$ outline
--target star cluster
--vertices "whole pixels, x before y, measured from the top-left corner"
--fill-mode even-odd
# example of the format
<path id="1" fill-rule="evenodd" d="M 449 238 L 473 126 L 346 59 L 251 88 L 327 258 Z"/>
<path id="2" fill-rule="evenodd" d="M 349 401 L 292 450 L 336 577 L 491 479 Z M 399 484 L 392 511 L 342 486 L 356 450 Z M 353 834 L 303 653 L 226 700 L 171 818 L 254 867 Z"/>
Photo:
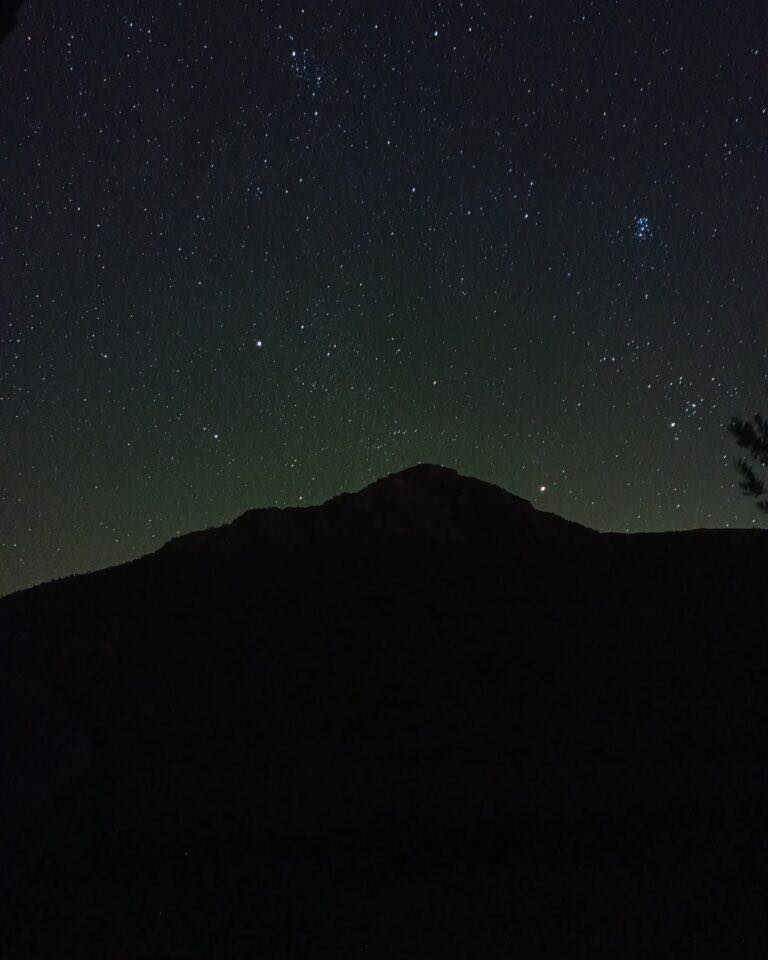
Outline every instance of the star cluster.
<path id="1" fill-rule="evenodd" d="M 180 532 L 225 522 L 251 506 L 310 504 L 418 461 L 439 462 L 499 484 L 551 511 L 601 529 L 644 530 L 752 524 L 755 508 L 737 490 L 726 424 L 732 413 L 762 407 L 765 367 L 768 104 L 766 17 L 763 4 L 464 2 L 187 2 L 72 5 L 25 3 L 16 29 L 0 48 L 0 149 L 3 207 L 0 225 L 0 592 L 141 555 Z"/>

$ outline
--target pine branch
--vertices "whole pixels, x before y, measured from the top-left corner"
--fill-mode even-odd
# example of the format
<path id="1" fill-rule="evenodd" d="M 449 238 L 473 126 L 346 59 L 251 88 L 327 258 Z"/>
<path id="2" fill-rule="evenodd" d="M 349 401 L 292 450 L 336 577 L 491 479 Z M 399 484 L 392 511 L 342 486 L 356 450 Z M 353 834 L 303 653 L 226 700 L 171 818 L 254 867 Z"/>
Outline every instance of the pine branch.
<path id="1" fill-rule="evenodd" d="M 736 461 L 735 466 L 737 470 L 741 475 L 743 479 L 738 483 L 745 495 L 756 497 L 762 497 L 765 493 L 765 487 L 764 482 L 758 479 L 753 468 L 745 459 L 742 458 Z"/>
<path id="2" fill-rule="evenodd" d="M 748 450 L 751 456 L 763 466 L 768 468 L 768 420 L 764 419 L 760 414 L 756 414 L 754 419 L 755 423 L 743 420 L 739 417 L 732 417 L 728 429 L 735 438 L 738 445 Z"/>

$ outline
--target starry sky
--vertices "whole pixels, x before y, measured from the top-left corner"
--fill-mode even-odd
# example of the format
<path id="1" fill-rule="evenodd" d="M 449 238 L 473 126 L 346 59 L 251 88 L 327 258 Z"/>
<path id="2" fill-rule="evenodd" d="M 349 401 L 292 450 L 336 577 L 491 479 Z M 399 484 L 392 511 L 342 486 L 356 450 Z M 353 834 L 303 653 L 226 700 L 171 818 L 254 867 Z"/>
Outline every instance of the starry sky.
<path id="1" fill-rule="evenodd" d="M 738 490 L 728 418 L 765 408 L 768 194 L 768 12 L 761 2 L 429 2 L 188 0 L 162 3 L 28 0 L 0 56 L 0 593 L 142 555 L 178 533 L 226 522 L 250 507 L 312 504 L 419 461 L 437 462 L 499 484 L 539 506 L 603 530 L 640 531 L 758 523 L 755 505 Z"/>

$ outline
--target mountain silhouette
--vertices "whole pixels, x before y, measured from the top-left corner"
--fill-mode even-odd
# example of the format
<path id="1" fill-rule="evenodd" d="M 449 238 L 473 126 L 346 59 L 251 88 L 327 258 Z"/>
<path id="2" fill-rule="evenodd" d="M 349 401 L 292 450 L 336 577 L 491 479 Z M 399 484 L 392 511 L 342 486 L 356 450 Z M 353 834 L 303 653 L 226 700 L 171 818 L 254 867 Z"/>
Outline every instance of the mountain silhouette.
<path id="1" fill-rule="evenodd" d="M 188 534 L 133 562 L 31 588 L 0 600 L 0 852 L 3 858 L 0 934 L 7 956 L 523 957 L 658 957 L 661 942 L 684 945 L 694 929 L 701 956 L 765 956 L 765 811 L 768 729 L 764 532 L 727 530 L 653 534 L 601 533 L 542 511 L 502 488 L 424 463 L 314 507 L 251 510 L 223 527 Z"/>

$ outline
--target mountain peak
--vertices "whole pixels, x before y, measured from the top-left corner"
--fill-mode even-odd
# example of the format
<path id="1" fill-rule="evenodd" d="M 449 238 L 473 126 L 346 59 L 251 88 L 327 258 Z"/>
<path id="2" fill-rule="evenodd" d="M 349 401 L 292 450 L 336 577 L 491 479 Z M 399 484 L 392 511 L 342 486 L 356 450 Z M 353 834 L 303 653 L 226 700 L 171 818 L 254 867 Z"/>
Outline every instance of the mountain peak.
<path id="1" fill-rule="evenodd" d="M 470 499 L 484 495 L 513 500 L 532 508 L 528 502 L 490 483 L 459 474 L 455 469 L 431 463 L 420 463 L 377 479 L 355 493 L 344 493 L 331 499 L 328 503 L 347 502 L 349 497 L 366 499 L 373 498 L 379 503 L 390 501 L 403 501 L 411 498 L 424 499 Z"/>
<path id="2" fill-rule="evenodd" d="M 421 463 L 391 474 L 375 481 L 357 492 L 338 495 L 316 509 L 324 516 L 361 530 L 365 529 L 375 539 L 448 543 L 485 544 L 489 546 L 516 543 L 550 542 L 553 535 L 562 534 L 568 537 L 592 534 L 588 529 L 550 514 L 537 511 L 530 502 L 488 482 L 460 474 L 454 469 L 432 463 Z"/>
<path id="3" fill-rule="evenodd" d="M 271 546 L 280 551 L 303 549 L 307 542 L 323 542 L 332 550 L 354 549 L 375 544 L 472 545 L 476 549 L 504 550 L 560 547 L 597 536 L 592 530 L 554 515 L 536 510 L 530 502 L 488 482 L 463 475 L 443 465 L 420 463 L 387 475 L 354 492 L 344 492 L 319 505 L 288 509 L 265 508 L 249 510 L 225 527 L 188 534 L 168 543 L 160 552 L 213 547 L 248 551 Z"/>
<path id="4" fill-rule="evenodd" d="M 413 465 L 394 472 L 374 482 L 379 483 L 393 482 L 398 483 L 413 483 L 424 484 L 444 482 L 449 479 L 454 480 L 463 479 L 456 470 L 443 465 L 423 462 Z"/>

